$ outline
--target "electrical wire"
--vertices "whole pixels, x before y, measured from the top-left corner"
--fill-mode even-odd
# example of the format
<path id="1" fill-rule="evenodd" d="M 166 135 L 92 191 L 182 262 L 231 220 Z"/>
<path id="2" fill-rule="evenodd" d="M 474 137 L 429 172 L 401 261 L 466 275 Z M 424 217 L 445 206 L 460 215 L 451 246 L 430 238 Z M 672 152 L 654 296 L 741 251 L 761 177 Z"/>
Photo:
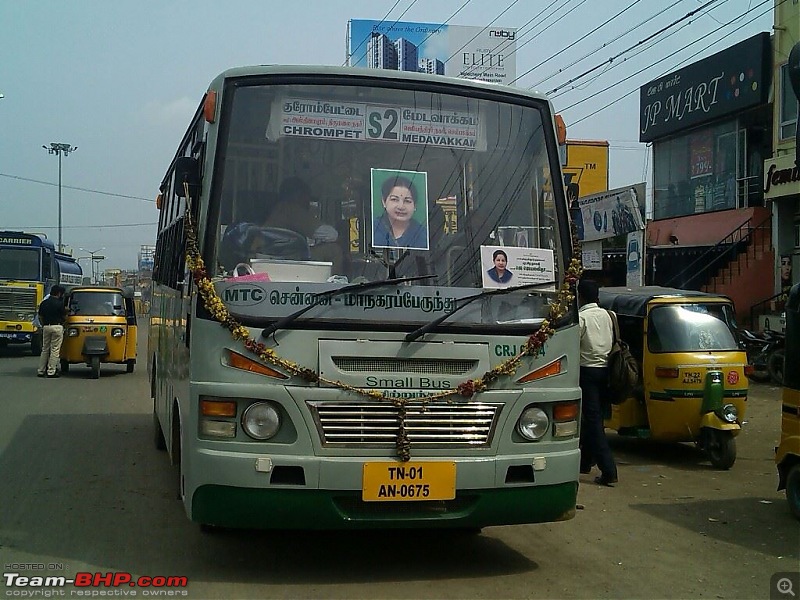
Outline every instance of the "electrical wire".
<path id="1" fill-rule="evenodd" d="M 594 97 L 619 85 L 652 67 L 672 57 L 676 54 L 707 38 L 708 36 L 696 40 L 651 64 L 641 69 L 605 88 L 562 109 L 562 113 L 589 100 Z M 736 29 L 704 47 L 664 72 L 656 78 L 661 77 L 673 71 L 679 66 L 694 58 L 706 50 L 739 31 Z M 622 96 L 575 121 L 571 121 L 572 126 L 606 109 L 640 89 L 637 87 Z M 764 0 L 741 15 L 712 31 L 710 35 L 716 33 L 721 29 L 739 20 L 751 12 L 766 4 L 772 4 L 772 0 Z M 750 23 L 768 13 L 773 8 L 771 7 L 765 11 L 755 16 L 746 23 Z M 786 0 L 780 0 L 776 6 L 783 4 Z"/>

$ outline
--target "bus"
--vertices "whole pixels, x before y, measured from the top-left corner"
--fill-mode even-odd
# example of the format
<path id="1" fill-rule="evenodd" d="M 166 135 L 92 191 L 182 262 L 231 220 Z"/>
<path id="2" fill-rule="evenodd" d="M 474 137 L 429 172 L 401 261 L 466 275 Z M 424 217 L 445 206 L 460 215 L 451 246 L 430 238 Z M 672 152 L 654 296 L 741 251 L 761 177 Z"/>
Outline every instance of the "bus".
<path id="1" fill-rule="evenodd" d="M 205 528 L 357 529 L 430 527 L 477 530 L 485 526 L 563 521 L 575 515 L 579 467 L 579 334 L 573 287 L 580 274 L 560 168 L 558 143 L 566 133 L 545 96 L 505 86 L 419 73 L 310 66 L 259 66 L 228 69 L 211 81 L 160 184 L 147 359 L 154 418 L 154 441 L 177 469 L 177 492 L 190 519 Z"/>
<path id="2" fill-rule="evenodd" d="M 11 344 L 30 344 L 32 355 L 40 355 L 42 347 L 42 333 L 33 323 L 39 305 L 55 283 L 68 287 L 82 284 L 82 270 L 77 260 L 70 255 L 58 251 L 53 243 L 42 234 L 27 233 L 18 231 L 0 231 L 0 346 Z"/>

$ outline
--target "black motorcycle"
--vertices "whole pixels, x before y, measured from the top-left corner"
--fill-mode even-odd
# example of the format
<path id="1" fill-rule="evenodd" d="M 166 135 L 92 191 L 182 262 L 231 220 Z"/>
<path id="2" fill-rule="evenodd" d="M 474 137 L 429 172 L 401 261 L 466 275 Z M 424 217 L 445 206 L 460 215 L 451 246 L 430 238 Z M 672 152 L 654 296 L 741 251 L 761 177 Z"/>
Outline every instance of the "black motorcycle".
<path id="1" fill-rule="evenodd" d="M 768 330 L 758 333 L 754 333 L 744 329 L 739 329 L 739 335 L 740 343 L 747 354 L 748 362 L 752 368 L 752 373 L 749 374 L 750 378 L 758 382 L 766 382 L 771 380 L 777 385 L 782 385 L 783 379 L 783 360 L 785 340 L 785 335 L 779 331 Z"/>

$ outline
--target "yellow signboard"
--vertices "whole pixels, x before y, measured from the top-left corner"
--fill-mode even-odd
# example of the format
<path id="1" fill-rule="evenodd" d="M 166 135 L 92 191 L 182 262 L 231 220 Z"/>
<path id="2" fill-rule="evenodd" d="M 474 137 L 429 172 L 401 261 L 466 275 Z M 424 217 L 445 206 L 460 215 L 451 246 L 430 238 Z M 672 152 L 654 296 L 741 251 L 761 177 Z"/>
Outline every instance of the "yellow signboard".
<path id="1" fill-rule="evenodd" d="M 604 141 L 566 140 L 566 161 L 563 170 L 568 196 L 584 197 L 608 190 L 609 143 Z"/>

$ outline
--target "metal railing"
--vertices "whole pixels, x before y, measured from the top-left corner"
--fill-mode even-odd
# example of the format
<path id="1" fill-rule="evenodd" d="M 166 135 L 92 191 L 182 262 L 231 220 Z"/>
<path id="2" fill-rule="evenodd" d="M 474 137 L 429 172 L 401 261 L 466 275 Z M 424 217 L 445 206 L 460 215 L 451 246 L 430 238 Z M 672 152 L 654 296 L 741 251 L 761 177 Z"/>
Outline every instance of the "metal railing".
<path id="1" fill-rule="evenodd" d="M 756 230 L 770 230 L 771 215 L 752 227 L 752 217 L 748 218 L 744 223 L 738 226 L 713 246 L 709 248 L 682 270 L 673 276 L 666 282 L 664 286 L 673 286 L 678 282 L 683 282 L 686 278 L 687 274 L 691 274 L 688 279 L 689 282 L 703 282 L 696 285 L 698 289 L 712 278 L 712 269 L 716 270 L 730 266 L 731 262 L 738 256 L 740 252 L 746 250 L 748 244 L 754 239 Z"/>
<path id="2" fill-rule="evenodd" d="M 751 329 L 757 329 L 758 317 L 765 314 L 779 312 L 783 312 L 786 300 L 788 299 L 788 291 L 784 291 L 773 295 L 753 305 L 750 309 L 750 325 Z"/>

